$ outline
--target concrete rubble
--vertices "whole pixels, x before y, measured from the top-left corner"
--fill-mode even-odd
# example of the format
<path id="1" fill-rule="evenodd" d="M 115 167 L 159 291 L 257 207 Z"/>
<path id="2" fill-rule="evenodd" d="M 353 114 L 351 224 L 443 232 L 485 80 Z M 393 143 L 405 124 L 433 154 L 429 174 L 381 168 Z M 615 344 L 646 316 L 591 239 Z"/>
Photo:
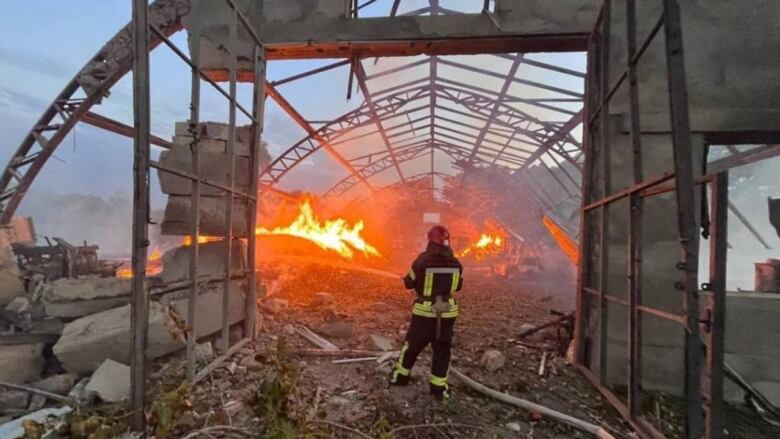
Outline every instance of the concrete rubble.
<path id="1" fill-rule="evenodd" d="M 13 383 L 21 383 L 33 381 L 39 378 L 43 368 L 44 362 L 43 353 L 44 343 L 35 343 L 33 344 L 24 344 L 4 346 L 0 349 L 0 381 L 5 381 Z"/>
<path id="2" fill-rule="evenodd" d="M 102 278 L 64 278 L 42 284 L 41 300 L 48 316 L 68 318 L 76 318 L 128 304 L 130 300 L 131 286 L 130 279 L 124 279 L 108 277 Z"/>
<path id="3" fill-rule="evenodd" d="M 168 251 L 163 254 L 162 259 L 164 269 L 161 274 L 162 282 L 169 283 L 189 279 L 190 273 L 190 256 L 193 246 L 181 246 Z M 221 240 L 199 244 L 198 257 L 198 277 L 217 276 L 221 277 L 224 270 L 225 244 Z M 231 262 L 233 272 L 239 272 L 246 269 L 246 262 L 244 257 L 246 245 L 243 241 L 235 240 L 232 245 L 232 255 Z"/>
<path id="4" fill-rule="evenodd" d="M 70 374 L 66 373 L 51 376 L 31 384 L 30 385 L 31 387 L 48 392 L 61 395 L 67 395 L 75 385 L 78 378 L 75 374 Z"/>
<path id="5" fill-rule="evenodd" d="M 481 365 L 486 369 L 492 372 L 496 371 L 503 367 L 506 361 L 506 358 L 504 354 L 497 350 L 486 350 L 480 360 Z"/>
<path id="6" fill-rule="evenodd" d="M 202 176 L 216 183 L 228 186 L 227 174 L 230 161 L 227 153 L 228 125 L 220 123 L 204 122 L 198 125 L 200 140 L 201 163 L 209 164 L 201 167 Z M 162 233 L 168 235 L 187 235 L 190 231 L 190 181 L 159 170 L 162 193 L 169 195 L 161 227 Z M 225 210 L 226 200 L 224 191 L 201 184 L 200 211 L 200 232 L 205 235 L 225 236 Z M 167 167 L 189 172 L 191 159 L 190 146 L 192 140 L 189 122 L 177 122 L 175 128 L 174 145 L 172 149 L 161 154 L 161 163 Z M 234 190 L 246 192 L 250 189 L 249 143 L 250 135 L 249 127 L 238 127 L 236 131 L 236 142 L 233 149 L 236 154 L 234 178 Z M 246 199 L 237 196 L 234 200 L 233 223 L 232 227 L 234 236 L 246 236 L 248 232 L 247 211 Z"/>
<path id="7" fill-rule="evenodd" d="M 106 402 L 117 403 L 129 399 L 130 391 L 130 367 L 107 358 L 93 374 L 85 388 L 87 392 L 95 393 L 100 399 Z"/>
<path id="8" fill-rule="evenodd" d="M 54 345 L 53 352 L 68 372 L 82 375 L 90 373 L 97 369 L 104 360 L 109 359 L 124 363 L 130 363 L 130 305 L 120 307 L 83 317 L 68 324 L 58 342 Z M 175 336 L 176 321 L 169 311 L 159 304 L 151 301 L 149 309 L 148 344 L 147 355 L 151 358 L 156 358 L 179 349 L 184 345 L 183 341 Z"/>
<path id="9" fill-rule="evenodd" d="M 369 335 L 369 345 L 372 350 L 383 351 L 390 351 L 394 349 L 394 343 L 389 339 L 385 337 L 373 334 Z"/>

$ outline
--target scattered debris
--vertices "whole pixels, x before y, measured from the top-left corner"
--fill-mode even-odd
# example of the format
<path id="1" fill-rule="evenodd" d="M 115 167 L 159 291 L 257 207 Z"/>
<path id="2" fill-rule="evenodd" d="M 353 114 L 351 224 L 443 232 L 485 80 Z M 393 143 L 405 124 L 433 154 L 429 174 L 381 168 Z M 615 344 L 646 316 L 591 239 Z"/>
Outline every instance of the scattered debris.
<path id="1" fill-rule="evenodd" d="M 130 393 L 130 367 L 107 358 L 94 373 L 90 379 L 85 389 L 86 391 L 95 393 L 102 401 L 115 403 L 129 399 Z"/>
<path id="2" fill-rule="evenodd" d="M 3 390 L 0 394 L 0 413 L 6 412 L 10 409 L 25 409 L 29 403 L 29 394 L 26 392 L 18 390 Z"/>
<path id="3" fill-rule="evenodd" d="M 599 438 L 606 439 L 614 439 L 614 436 L 601 427 L 570 416 L 548 408 L 498 391 L 489 388 L 476 381 L 473 380 L 456 369 L 451 367 L 449 372 L 466 386 L 478 392 L 486 395 L 505 403 L 517 406 L 533 412 L 537 412 L 549 418 L 588 432 Z"/>
<path id="4" fill-rule="evenodd" d="M 39 379 L 44 365 L 43 353 L 44 343 L 34 343 L 32 344 L 24 344 L 5 346 L 0 347 L 0 381 L 6 381 L 14 383 L 21 383 L 35 381 Z"/>
<path id="5" fill-rule="evenodd" d="M 338 360 L 332 360 L 331 363 L 336 364 L 343 364 L 360 362 L 364 362 L 377 360 L 381 357 L 361 357 L 359 358 L 342 359 Z"/>
<path id="6" fill-rule="evenodd" d="M 318 332 L 326 336 L 338 338 L 352 338 L 355 330 L 354 323 L 345 321 L 336 321 L 334 322 L 328 322 L 317 327 L 317 332 Z"/>
<path id="7" fill-rule="evenodd" d="M 27 312 L 31 307 L 29 299 L 26 297 L 15 297 L 5 308 L 6 310 L 17 314 L 21 314 Z"/>
<path id="8" fill-rule="evenodd" d="M 61 417 L 72 411 L 71 407 L 67 407 L 55 408 L 48 408 L 37 411 L 21 417 L 7 423 L 0 425 L 0 438 L 9 439 L 17 439 L 22 438 L 25 434 L 24 424 L 29 421 L 41 424 L 47 419 L 51 417 Z"/>
<path id="9" fill-rule="evenodd" d="M 284 310 L 289 306 L 289 301 L 285 299 L 274 298 L 270 298 L 263 303 L 263 307 L 270 312 L 274 314 L 278 314 Z"/>
<path id="10" fill-rule="evenodd" d="M 313 343 L 318 346 L 328 351 L 339 351 L 339 347 L 326 340 L 314 333 L 306 327 L 302 326 L 296 328 L 297 333 Z"/>
<path id="11" fill-rule="evenodd" d="M 369 337 L 369 344 L 372 349 L 380 351 L 390 351 L 394 349 L 394 343 L 389 339 L 385 337 L 379 335 L 371 334 Z"/>
<path id="12" fill-rule="evenodd" d="M 544 351 L 542 355 L 538 371 L 538 375 L 543 378 L 546 374 L 546 367 L 548 355 L 548 352 Z"/>
<path id="13" fill-rule="evenodd" d="M 48 392 L 60 395 L 67 395 L 76 383 L 77 375 L 65 373 L 51 376 L 36 382 L 30 385 L 31 387 Z"/>
<path id="14" fill-rule="evenodd" d="M 502 368 L 506 361 L 506 358 L 504 354 L 499 351 L 495 350 L 489 350 L 485 351 L 481 359 L 481 364 L 488 370 L 492 372 Z"/>

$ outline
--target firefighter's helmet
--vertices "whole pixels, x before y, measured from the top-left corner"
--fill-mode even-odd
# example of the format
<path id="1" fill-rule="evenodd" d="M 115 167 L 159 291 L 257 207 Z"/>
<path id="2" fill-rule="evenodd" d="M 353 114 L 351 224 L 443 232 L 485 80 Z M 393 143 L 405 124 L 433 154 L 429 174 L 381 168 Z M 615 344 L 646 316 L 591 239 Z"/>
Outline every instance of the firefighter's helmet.
<path id="1" fill-rule="evenodd" d="M 429 230 L 427 235 L 428 241 L 436 243 L 442 245 L 449 246 L 450 234 L 446 227 L 440 225 L 436 225 Z"/>

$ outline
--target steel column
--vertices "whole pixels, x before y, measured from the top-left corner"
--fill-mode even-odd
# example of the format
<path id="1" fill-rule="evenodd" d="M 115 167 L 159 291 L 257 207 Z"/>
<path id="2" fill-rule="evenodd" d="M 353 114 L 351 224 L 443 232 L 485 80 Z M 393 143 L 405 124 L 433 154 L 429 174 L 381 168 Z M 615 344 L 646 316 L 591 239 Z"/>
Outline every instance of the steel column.
<path id="1" fill-rule="evenodd" d="M 190 229 L 191 245 L 189 259 L 189 270 L 191 286 L 189 290 L 187 316 L 188 328 L 186 354 L 186 373 L 189 380 L 194 379 L 196 366 L 195 349 L 197 338 L 196 306 L 199 287 L 197 282 L 198 277 L 199 239 L 201 177 L 200 154 L 200 96 L 201 88 L 199 68 L 200 50 L 200 30 L 196 19 L 190 30 L 191 58 L 193 66 L 191 73 L 191 104 L 190 109 L 189 132 L 192 137 L 192 141 L 190 145 L 191 157 L 191 167 L 190 172 L 197 178 L 190 181 Z M 197 14 L 200 4 L 200 0 L 192 0 L 192 13 Z"/>
<path id="2" fill-rule="evenodd" d="M 697 229 L 694 206 L 695 202 L 692 149 L 682 35 L 678 0 L 664 0 L 665 44 L 668 73 L 669 98 L 676 179 L 676 197 L 677 201 L 679 236 L 684 255 L 680 267 L 685 279 L 681 286 L 685 296 L 686 323 L 685 334 L 685 372 L 686 420 L 685 432 L 687 438 L 700 438 L 703 433 L 703 423 L 701 385 L 701 371 L 702 343 L 699 332 L 698 263 Z"/>
<path id="3" fill-rule="evenodd" d="M 724 437 L 725 419 L 723 401 L 723 381 L 724 377 L 723 366 L 725 360 L 724 353 L 725 322 L 726 312 L 726 290 L 728 235 L 728 171 L 719 173 L 715 176 L 712 185 L 710 236 L 709 284 L 708 289 L 711 293 L 708 302 L 709 323 L 706 328 L 707 353 L 706 362 L 706 369 L 709 373 L 706 379 L 705 395 L 706 435 L 707 439 L 718 439 Z"/>
<path id="4" fill-rule="evenodd" d="M 238 11 L 234 8 L 232 12 L 232 19 L 229 25 L 229 45 L 228 50 L 230 54 L 229 75 L 229 92 L 230 96 L 228 130 L 228 138 L 226 151 L 229 162 L 227 180 L 230 191 L 225 194 L 225 234 L 224 279 L 222 295 L 222 317 L 220 345 L 219 349 L 223 354 L 227 352 L 229 347 L 229 319 L 232 264 L 233 230 L 233 216 L 235 181 L 236 104 L 237 88 L 237 39 Z M 254 231 L 247 231 L 248 234 Z"/>
<path id="5" fill-rule="evenodd" d="M 134 124 L 134 158 L 133 173 L 134 179 L 132 253 L 132 263 L 131 336 L 131 375 L 130 379 L 131 393 L 131 426 L 134 431 L 145 432 L 145 403 L 146 355 L 148 324 L 148 298 L 145 286 L 148 240 L 149 207 L 150 117 L 149 33 L 148 18 L 148 4 L 146 0 L 133 0 L 132 5 L 133 55 L 133 102 Z"/>

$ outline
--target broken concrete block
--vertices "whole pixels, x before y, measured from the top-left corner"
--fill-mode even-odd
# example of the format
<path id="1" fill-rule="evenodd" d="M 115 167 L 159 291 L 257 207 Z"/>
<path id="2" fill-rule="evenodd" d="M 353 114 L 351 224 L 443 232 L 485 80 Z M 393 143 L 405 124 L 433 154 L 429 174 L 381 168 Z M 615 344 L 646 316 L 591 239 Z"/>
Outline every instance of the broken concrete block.
<path id="1" fill-rule="evenodd" d="M 208 180 L 225 186 L 229 186 L 227 175 L 230 169 L 230 159 L 226 153 L 210 152 L 201 151 L 200 155 L 201 167 L 201 176 Z M 192 155 L 189 146 L 175 145 L 171 150 L 161 152 L 159 162 L 165 167 L 186 172 L 191 172 L 191 159 Z M 158 175 L 162 192 L 169 195 L 189 195 L 191 191 L 191 181 L 187 179 L 162 170 L 158 170 Z M 250 186 L 250 169 L 248 157 L 237 156 L 235 162 L 234 182 L 237 190 L 247 191 Z M 224 193 L 221 189 L 206 185 L 201 185 L 201 195 L 220 195 Z"/>
<path id="2" fill-rule="evenodd" d="M 51 376 L 31 384 L 30 386 L 37 389 L 60 395 L 67 395 L 75 385 L 78 377 L 76 375 L 67 373 L 65 374 L 60 374 Z"/>
<path id="3" fill-rule="evenodd" d="M 192 246 L 183 246 L 170 250 L 162 256 L 163 270 L 160 276 L 165 284 L 190 278 L 190 255 L 192 251 Z M 215 241 L 199 245 L 198 258 L 198 276 L 222 276 L 224 272 L 225 256 L 225 241 Z M 231 261 L 233 272 L 242 271 L 246 268 L 245 252 L 246 245 L 242 240 L 234 240 L 231 249 L 232 253 Z"/>
<path id="4" fill-rule="evenodd" d="M 389 339 L 385 337 L 378 335 L 373 334 L 369 336 L 369 342 L 371 349 L 375 350 L 384 351 L 389 351 L 393 350 L 394 346 L 393 342 Z"/>
<path id="5" fill-rule="evenodd" d="M 331 322 L 321 325 L 317 328 L 317 332 L 325 336 L 331 337 L 342 338 L 349 338 L 353 336 L 354 332 L 354 323 L 350 322 L 342 321 L 334 321 L 336 322 Z"/>
<path id="6" fill-rule="evenodd" d="M 29 299 L 26 297 L 17 297 L 10 302 L 5 308 L 8 311 L 15 312 L 13 313 L 19 314 L 26 313 L 31 307 Z"/>
<path id="7" fill-rule="evenodd" d="M 483 367 L 492 372 L 497 370 L 501 368 L 505 364 L 506 358 L 500 351 L 494 350 L 487 350 L 483 355 L 481 359 L 481 363 Z"/>
<path id="8" fill-rule="evenodd" d="M 201 360 L 206 360 L 210 358 L 214 355 L 213 345 L 209 340 L 208 342 L 197 344 L 194 351 L 196 359 Z"/>
<path id="9" fill-rule="evenodd" d="M 276 314 L 286 309 L 289 305 L 289 301 L 285 299 L 277 298 L 270 298 L 264 302 L 265 308 L 272 313 Z"/>
<path id="10" fill-rule="evenodd" d="M 224 154 L 227 150 L 227 142 L 224 140 L 205 138 L 201 138 L 199 143 L 200 151 L 208 153 L 219 153 Z M 234 145 L 234 153 L 238 156 L 245 157 L 249 157 L 249 143 L 247 142 L 237 141 Z M 175 135 L 172 140 L 173 145 L 181 145 L 189 148 L 193 140 L 193 138 L 188 135 Z"/>
<path id="11" fill-rule="evenodd" d="M 188 235 L 190 231 L 190 196 L 182 195 L 170 195 L 166 206 L 163 220 L 161 224 L 161 231 L 163 235 Z M 224 196 L 202 196 L 200 200 L 200 231 L 202 235 L 221 236 L 226 235 L 225 222 L 226 200 Z M 247 233 L 247 201 L 237 196 L 234 200 L 233 215 L 233 236 L 244 237 Z"/>
<path id="12" fill-rule="evenodd" d="M 210 291 L 198 295 L 196 301 L 194 328 L 195 333 L 197 337 L 202 337 L 213 334 L 220 331 L 222 326 L 222 285 L 213 287 Z M 242 321 L 244 317 L 244 294 L 245 282 L 241 281 L 234 281 L 231 283 L 228 319 L 231 325 Z M 171 305 L 172 309 L 187 322 L 188 326 L 192 324 L 187 320 L 189 301 L 188 299 L 174 301 Z"/>
<path id="13" fill-rule="evenodd" d="M 45 405 L 47 401 L 46 397 L 39 394 L 31 394 L 29 405 L 27 406 L 27 410 L 32 411 L 36 411 L 41 409 Z"/>
<path id="14" fill-rule="evenodd" d="M 28 407 L 29 401 L 29 394 L 25 391 L 5 389 L 0 393 L 0 413 L 14 409 L 24 409 Z"/>
<path id="15" fill-rule="evenodd" d="M 44 365 L 43 353 L 44 343 L 29 344 L 4 346 L 0 350 L 0 381 L 5 381 L 13 383 L 23 383 L 38 380 Z"/>
<path id="16" fill-rule="evenodd" d="M 129 399 L 130 389 L 130 367 L 107 358 L 94 373 L 85 388 L 86 391 L 95 393 L 102 401 L 115 403 Z"/>
<path id="17" fill-rule="evenodd" d="M 7 305 L 15 299 L 24 296 L 26 293 L 24 286 L 20 279 L 20 274 L 17 265 L 10 257 L 6 258 L 4 255 L 0 255 L 0 306 L 4 306 Z"/>
<path id="18" fill-rule="evenodd" d="M 317 307 L 326 306 L 332 304 L 334 301 L 334 297 L 332 293 L 326 292 L 318 292 L 314 294 L 311 304 L 312 306 Z"/>
<path id="19" fill-rule="evenodd" d="M 130 304 L 122 307 L 109 310 L 83 317 L 67 324 L 61 337 L 52 350 L 67 372 L 83 375 L 88 374 L 97 369 L 107 358 L 122 363 L 129 363 L 131 350 L 130 341 Z M 149 318 L 147 354 L 149 358 L 156 358 L 182 348 L 185 343 L 174 335 L 179 332 L 176 323 L 169 310 L 164 309 L 162 305 L 156 302 L 151 302 L 149 308 Z"/>
<path id="20" fill-rule="evenodd" d="M 76 318 L 129 304 L 131 291 L 131 279 L 107 278 L 65 278 L 42 284 L 42 301 L 46 314 L 50 316 L 68 318 Z"/>

